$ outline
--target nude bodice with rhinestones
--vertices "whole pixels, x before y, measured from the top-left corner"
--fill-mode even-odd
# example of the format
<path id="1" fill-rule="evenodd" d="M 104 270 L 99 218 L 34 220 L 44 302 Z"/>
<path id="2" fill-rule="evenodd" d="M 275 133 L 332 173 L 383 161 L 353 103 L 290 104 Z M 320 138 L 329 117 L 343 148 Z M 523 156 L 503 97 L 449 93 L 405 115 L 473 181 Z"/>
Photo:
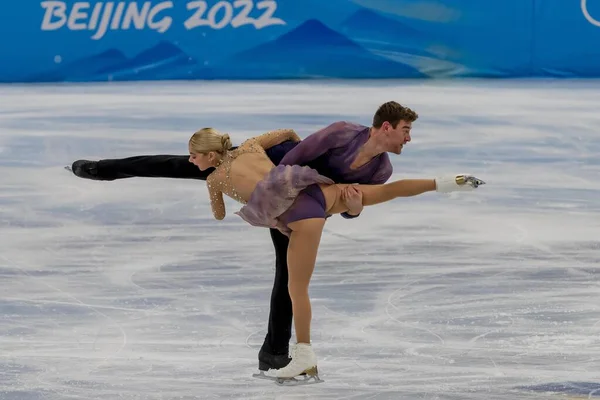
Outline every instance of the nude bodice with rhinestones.
<path id="1" fill-rule="evenodd" d="M 223 198 L 223 194 L 243 204 L 247 203 L 256 186 L 268 173 L 275 166 L 264 151 L 289 139 L 298 142 L 302 139 L 291 129 L 281 129 L 272 131 L 247 140 L 234 150 L 227 151 L 220 164 L 208 177 L 206 181 L 210 197 L 211 206 L 214 217 L 219 220 L 225 218 L 226 212 Z"/>

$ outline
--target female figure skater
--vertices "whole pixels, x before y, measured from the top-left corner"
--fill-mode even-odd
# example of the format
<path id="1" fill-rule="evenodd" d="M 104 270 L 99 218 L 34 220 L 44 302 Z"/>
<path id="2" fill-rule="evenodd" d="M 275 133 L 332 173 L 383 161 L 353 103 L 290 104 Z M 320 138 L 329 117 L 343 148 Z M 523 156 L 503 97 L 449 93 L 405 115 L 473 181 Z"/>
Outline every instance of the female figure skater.
<path id="1" fill-rule="evenodd" d="M 276 371 L 276 378 L 290 379 L 304 374 L 318 378 L 316 357 L 312 349 L 310 339 L 311 307 L 308 291 L 310 281 L 315 265 L 319 245 L 326 218 L 347 211 L 343 193 L 348 184 L 338 184 L 309 167 L 294 165 L 274 165 L 264 151 L 287 140 L 300 141 L 300 137 L 292 130 L 276 130 L 248 139 L 233 151 L 229 135 L 220 133 L 212 128 L 205 128 L 193 134 L 189 141 L 190 162 L 200 169 L 215 168 L 206 180 L 213 214 L 216 219 L 221 220 L 226 216 L 223 193 L 245 205 L 236 214 L 252 225 L 278 229 L 290 238 L 288 250 L 289 293 L 292 301 L 293 314 L 297 343 L 292 349 L 292 360 L 287 366 Z M 429 191 L 448 192 L 474 189 L 485 182 L 467 175 L 455 175 L 447 177 L 432 179 L 405 179 L 378 185 L 352 185 L 362 193 L 363 206 L 369 206 L 389 201 L 398 197 L 415 196 Z"/>

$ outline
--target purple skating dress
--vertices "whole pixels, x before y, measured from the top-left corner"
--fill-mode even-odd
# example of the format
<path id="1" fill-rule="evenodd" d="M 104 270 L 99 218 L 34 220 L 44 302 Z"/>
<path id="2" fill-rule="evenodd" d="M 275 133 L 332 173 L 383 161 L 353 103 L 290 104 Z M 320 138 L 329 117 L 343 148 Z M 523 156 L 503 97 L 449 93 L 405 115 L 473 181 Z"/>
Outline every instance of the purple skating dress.
<path id="1" fill-rule="evenodd" d="M 305 190 L 316 184 L 334 184 L 332 180 L 320 174 L 312 168 L 304 166 L 285 166 L 281 165 L 272 169 L 263 180 L 258 183 L 249 200 L 236 214 L 253 226 L 279 229 L 284 234 L 288 236 L 292 231 L 287 227 L 288 219 L 279 218 L 294 207 L 316 207 L 305 202 L 297 204 L 297 200 L 301 200 Z M 309 210 L 314 216 L 325 217 L 325 206 L 323 198 L 322 203 L 316 206 L 317 210 Z"/>

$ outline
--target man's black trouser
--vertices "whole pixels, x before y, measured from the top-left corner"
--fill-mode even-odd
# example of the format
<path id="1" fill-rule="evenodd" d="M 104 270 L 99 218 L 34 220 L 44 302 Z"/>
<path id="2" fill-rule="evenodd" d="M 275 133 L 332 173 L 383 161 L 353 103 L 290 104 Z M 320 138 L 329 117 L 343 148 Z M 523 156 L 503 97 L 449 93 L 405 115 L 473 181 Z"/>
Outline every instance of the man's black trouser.
<path id="1" fill-rule="evenodd" d="M 275 248 L 276 258 L 276 272 L 271 297 L 268 330 L 262 349 L 271 354 L 288 354 L 288 348 L 291 337 L 293 313 L 291 301 L 288 290 L 287 250 L 289 239 L 277 230 L 271 228 L 270 233 Z M 149 177 L 205 180 L 212 170 L 201 171 L 188 161 L 189 156 L 163 155 L 153 155 L 151 156 L 138 156 L 121 159 L 110 159 L 100 160 L 97 165 L 97 174 L 100 179 L 111 180 L 135 177 Z"/>

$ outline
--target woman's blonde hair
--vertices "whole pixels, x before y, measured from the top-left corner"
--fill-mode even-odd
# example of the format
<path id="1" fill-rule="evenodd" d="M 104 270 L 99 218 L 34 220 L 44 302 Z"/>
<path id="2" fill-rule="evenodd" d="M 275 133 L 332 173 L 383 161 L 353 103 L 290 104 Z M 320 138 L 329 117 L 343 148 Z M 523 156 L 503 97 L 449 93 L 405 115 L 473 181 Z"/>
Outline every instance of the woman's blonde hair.
<path id="1" fill-rule="evenodd" d="M 232 147 L 232 143 L 228 134 L 222 134 L 217 130 L 213 128 L 203 128 L 193 134 L 189 141 L 190 149 L 195 153 L 200 153 L 204 154 L 213 151 L 221 154 L 228 150 Z"/>

